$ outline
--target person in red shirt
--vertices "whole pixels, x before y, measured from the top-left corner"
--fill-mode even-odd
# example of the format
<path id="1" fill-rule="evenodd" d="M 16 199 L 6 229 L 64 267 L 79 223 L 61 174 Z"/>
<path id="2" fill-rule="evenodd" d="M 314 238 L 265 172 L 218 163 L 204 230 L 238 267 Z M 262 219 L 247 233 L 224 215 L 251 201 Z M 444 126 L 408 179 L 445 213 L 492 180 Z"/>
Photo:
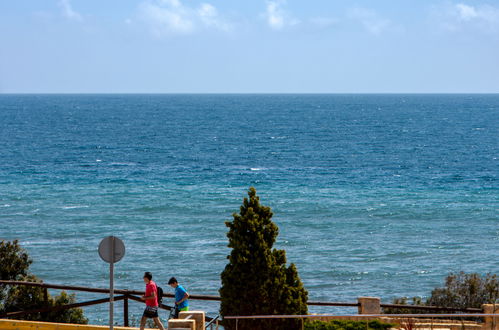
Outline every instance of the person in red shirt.
<path id="1" fill-rule="evenodd" d="M 146 288 L 144 296 L 142 296 L 142 300 L 144 300 L 146 305 L 140 324 L 140 329 L 143 330 L 145 326 L 147 318 L 153 318 L 154 322 L 159 329 L 163 330 L 165 329 L 160 320 L 158 314 L 158 306 L 157 291 L 157 287 L 154 281 L 152 281 L 152 274 L 149 272 L 145 272 L 143 279 L 145 284 L 146 284 Z"/>

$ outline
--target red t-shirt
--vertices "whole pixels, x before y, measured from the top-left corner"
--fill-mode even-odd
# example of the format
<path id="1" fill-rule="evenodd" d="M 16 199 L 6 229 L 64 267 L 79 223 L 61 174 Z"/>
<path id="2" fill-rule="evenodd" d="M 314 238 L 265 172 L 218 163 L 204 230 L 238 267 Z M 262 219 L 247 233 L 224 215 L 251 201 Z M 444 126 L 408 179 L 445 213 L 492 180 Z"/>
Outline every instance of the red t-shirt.
<path id="1" fill-rule="evenodd" d="M 145 300 L 146 306 L 155 307 L 159 306 L 158 305 L 157 294 L 157 287 L 155 283 L 151 280 L 146 286 L 145 296 L 148 297 L 154 294 L 156 294 L 156 298 L 154 299 L 149 299 Z"/>

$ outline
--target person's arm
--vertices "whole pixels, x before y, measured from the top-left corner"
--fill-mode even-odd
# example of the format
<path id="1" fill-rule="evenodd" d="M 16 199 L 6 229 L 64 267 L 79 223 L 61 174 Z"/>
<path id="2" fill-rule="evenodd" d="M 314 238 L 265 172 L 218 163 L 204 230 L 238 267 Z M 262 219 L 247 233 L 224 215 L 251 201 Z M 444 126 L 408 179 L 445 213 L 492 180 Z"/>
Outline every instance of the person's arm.
<path id="1" fill-rule="evenodd" d="M 156 292 L 153 290 L 151 295 L 147 296 L 146 295 L 142 296 L 142 300 L 145 300 L 143 301 L 148 300 L 155 299 L 156 297 Z"/>
<path id="2" fill-rule="evenodd" d="M 189 294 L 185 291 L 184 290 L 184 295 L 182 299 L 176 302 L 177 305 L 179 305 L 185 301 L 189 298 Z"/>

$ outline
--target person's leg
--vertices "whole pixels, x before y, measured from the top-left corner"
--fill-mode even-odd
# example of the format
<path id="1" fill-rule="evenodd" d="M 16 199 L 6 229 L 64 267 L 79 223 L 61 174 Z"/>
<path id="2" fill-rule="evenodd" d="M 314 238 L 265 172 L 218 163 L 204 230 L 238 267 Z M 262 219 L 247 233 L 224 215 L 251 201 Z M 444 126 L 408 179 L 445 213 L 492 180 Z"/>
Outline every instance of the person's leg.
<path id="1" fill-rule="evenodd" d="M 144 316 L 142 316 L 140 323 L 140 330 L 144 330 L 147 318 Z"/>
<path id="2" fill-rule="evenodd" d="M 159 317 L 155 317 L 154 319 L 153 317 L 154 322 L 159 329 L 161 330 L 165 330 L 165 329 L 160 320 Z"/>

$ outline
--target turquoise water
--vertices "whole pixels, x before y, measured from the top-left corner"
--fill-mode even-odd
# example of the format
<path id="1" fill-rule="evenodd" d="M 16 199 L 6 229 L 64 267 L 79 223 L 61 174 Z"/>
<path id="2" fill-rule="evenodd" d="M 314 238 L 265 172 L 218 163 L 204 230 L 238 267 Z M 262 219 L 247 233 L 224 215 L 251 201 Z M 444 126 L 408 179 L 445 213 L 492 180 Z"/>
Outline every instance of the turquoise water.
<path id="1" fill-rule="evenodd" d="M 359 296 L 380 296 L 386 303 L 396 296 L 427 295 L 450 271 L 499 272 L 499 95 L 0 95 L 0 239 L 19 239 L 35 261 L 31 269 L 46 282 L 106 287 L 108 268 L 98 257 L 97 246 L 102 237 L 112 234 L 122 238 L 128 250 L 124 259 L 116 265 L 117 288 L 142 289 L 142 273 L 149 270 L 168 292 L 167 279 L 175 275 L 192 294 L 216 294 L 228 252 L 224 222 L 237 210 L 248 187 L 255 185 L 263 203 L 272 207 L 280 230 L 277 247 L 286 249 L 288 261 L 296 263 L 311 299 L 325 301 L 354 301 Z M 92 322 L 105 323 L 107 319 L 105 306 L 84 309 Z M 192 301 L 190 305 L 216 313 L 217 303 Z M 313 312 L 349 312 L 349 309 L 311 308 Z M 141 314 L 142 305 L 132 302 L 130 308 L 135 317 Z M 79 300 L 100 296 L 79 294 Z"/>

